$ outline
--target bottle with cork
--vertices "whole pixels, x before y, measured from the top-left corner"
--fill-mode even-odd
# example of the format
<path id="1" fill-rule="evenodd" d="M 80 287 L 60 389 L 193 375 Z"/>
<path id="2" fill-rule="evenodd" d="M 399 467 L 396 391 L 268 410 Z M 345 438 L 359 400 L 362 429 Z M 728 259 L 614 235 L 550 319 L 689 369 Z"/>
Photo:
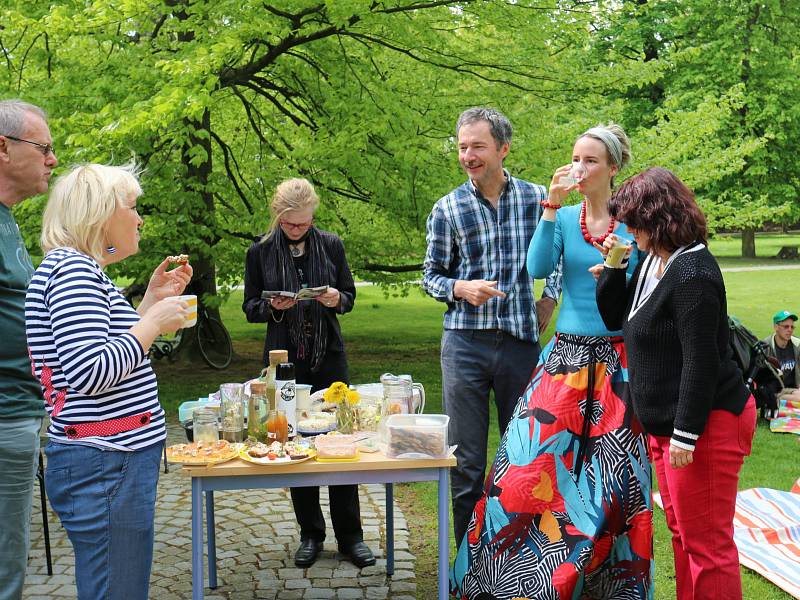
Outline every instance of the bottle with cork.
<path id="1" fill-rule="evenodd" d="M 269 366 L 262 371 L 261 378 L 266 384 L 266 396 L 269 403 L 269 409 L 274 411 L 277 407 L 275 393 L 275 378 L 276 368 L 278 364 L 288 362 L 288 350 L 271 350 L 269 353 Z"/>

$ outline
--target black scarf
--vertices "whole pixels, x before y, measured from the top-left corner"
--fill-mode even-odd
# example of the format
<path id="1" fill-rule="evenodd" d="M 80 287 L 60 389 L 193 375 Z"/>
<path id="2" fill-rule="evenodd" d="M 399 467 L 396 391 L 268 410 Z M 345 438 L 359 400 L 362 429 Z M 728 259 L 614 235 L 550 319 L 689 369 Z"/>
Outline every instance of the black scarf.
<path id="1" fill-rule="evenodd" d="M 272 275 L 282 283 L 282 289 L 294 292 L 300 291 L 300 284 L 293 258 L 289 249 L 289 243 L 298 243 L 305 239 L 305 253 L 307 257 L 306 282 L 309 287 L 328 285 L 325 250 L 319 230 L 312 226 L 301 240 L 290 240 L 280 228 L 274 233 L 277 259 L 274 263 L 266 265 L 268 269 L 274 269 Z M 291 343 L 295 346 L 297 357 L 310 362 L 312 372 L 318 372 L 327 348 L 328 338 L 328 325 L 324 318 L 322 304 L 315 300 L 308 300 L 311 304 L 309 313 L 312 326 L 312 338 L 307 338 L 303 331 L 303 310 L 298 302 L 285 313 Z"/>

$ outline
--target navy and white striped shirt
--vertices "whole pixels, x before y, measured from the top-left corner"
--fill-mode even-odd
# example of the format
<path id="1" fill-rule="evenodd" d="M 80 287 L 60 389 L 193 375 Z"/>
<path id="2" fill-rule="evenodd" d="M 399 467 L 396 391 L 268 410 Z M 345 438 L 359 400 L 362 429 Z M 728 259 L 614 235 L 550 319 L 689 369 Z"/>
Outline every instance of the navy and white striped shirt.
<path id="1" fill-rule="evenodd" d="M 444 329 L 500 329 L 520 339 L 535 342 L 539 337 L 532 278 L 526 269 L 526 257 L 529 244 L 542 213 L 541 203 L 546 197 L 546 188 L 512 177 L 506 172 L 507 184 L 495 209 L 469 180 L 436 202 L 427 220 L 427 251 L 423 269 L 423 288 L 434 298 L 449 305 L 444 317 Z M 456 280 L 497 280 L 497 288 L 507 294 L 505 298 L 493 297 L 480 307 L 453 298 L 453 287 Z M 561 265 L 547 278 L 543 294 L 557 301 L 561 286 Z"/>
<path id="2" fill-rule="evenodd" d="M 95 260 L 71 248 L 59 248 L 49 251 L 34 274 L 26 295 L 25 311 L 27 339 L 35 376 L 42 385 L 46 408 L 51 420 L 48 435 L 52 440 L 62 443 L 80 443 L 124 451 L 138 450 L 163 441 L 166 436 L 164 412 L 159 403 L 155 375 L 140 343 L 128 330 L 141 318 Z M 93 435 L 71 440 L 64 431 L 72 426 L 88 424 L 90 428 L 98 427 L 99 422 L 133 417 L 146 413 L 150 415 L 150 422 L 131 430 L 105 436 Z"/>

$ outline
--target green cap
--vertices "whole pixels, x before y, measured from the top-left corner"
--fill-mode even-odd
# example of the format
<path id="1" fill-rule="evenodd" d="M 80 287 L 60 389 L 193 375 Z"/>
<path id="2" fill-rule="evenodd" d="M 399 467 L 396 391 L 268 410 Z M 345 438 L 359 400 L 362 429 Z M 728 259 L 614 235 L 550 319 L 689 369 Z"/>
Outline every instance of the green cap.
<path id="1" fill-rule="evenodd" d="M 797 321 L 799 316 L 786 310 L 782 310 L 778 312 L 773 316 L 773 323 L 777 324 L 787 319 L 792 319 L 793 321 Z"/>

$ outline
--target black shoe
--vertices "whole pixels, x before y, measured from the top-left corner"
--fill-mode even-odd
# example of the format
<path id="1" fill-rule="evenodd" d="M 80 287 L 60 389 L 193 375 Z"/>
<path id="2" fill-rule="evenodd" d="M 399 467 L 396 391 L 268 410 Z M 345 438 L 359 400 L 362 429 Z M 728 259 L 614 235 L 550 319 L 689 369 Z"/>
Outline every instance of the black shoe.
<path id="1" fill-rule="evenodd" d="M 301 540 L 301 544 L 295 554 L 294 561 L 296 566 L 302 568 L 309 567 L 314 564 L 323 548 L 323 543 L 310 539 Z"/>
<path id="2" fill-rule="evenodd" d="M 359 568 L 375 565 L 376 560 L 370 548 L 363 542 L 357 542 L 347 547 L 341 546 L 337 547 L 340 553 L 347 556 L 353 564 Z"/>

